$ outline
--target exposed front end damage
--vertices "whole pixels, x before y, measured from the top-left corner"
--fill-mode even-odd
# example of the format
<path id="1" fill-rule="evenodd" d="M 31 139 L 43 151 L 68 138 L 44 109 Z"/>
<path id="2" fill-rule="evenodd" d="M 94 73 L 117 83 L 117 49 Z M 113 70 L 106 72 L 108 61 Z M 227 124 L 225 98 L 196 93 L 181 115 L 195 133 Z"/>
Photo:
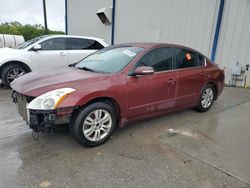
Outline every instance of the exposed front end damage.
<path id="1" fill-rule="evenodd" d="M 33 132 L 37 133 L 45 131 L 51 131 L 53 127 L 53 126 L 58 125 L 69 124 L 72 113 L 74 109 L 74 107 L 63 108 L 59 108 L 54 110 L 35 110 L 27 109 L 27 105 L 35 98 L 33 97 L 24 95 L 13 90 L 12 95 L 12 99 L 15 104 L 16 102 L 17 108 L 19 113 L 25 121 L 33 131 Z"/>

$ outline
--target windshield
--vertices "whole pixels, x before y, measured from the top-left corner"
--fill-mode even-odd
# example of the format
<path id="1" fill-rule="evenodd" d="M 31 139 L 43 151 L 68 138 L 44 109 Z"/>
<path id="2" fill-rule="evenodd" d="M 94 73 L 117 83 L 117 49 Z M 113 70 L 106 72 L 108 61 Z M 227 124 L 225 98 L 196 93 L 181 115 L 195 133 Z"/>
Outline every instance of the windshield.
<path id="1" fill-rule="evenodd" d="M 44 36 L 40 36 L 27 41 L 17 46 L 16 49 L 23 49 L 38 41 L 39 40 L 44 39 L 42 38 L 48 37 L 46 35 Z"/>
<path id="2" fill-rule="evenodd" d="M 101 50 L 100 50 L 84 59 L 75 65 L 77 68 L 91 71 L 95 72 L 108 73 L 115 73 L 121 71 L 124 67 L 128 65 L 130 61 L 134 59 L 138 53 L 140 53 L 143 49 L 144 48 L 134 47 L 116 47 L 116 48 L 109 49 L 111 48 L 105 48 Z"/>

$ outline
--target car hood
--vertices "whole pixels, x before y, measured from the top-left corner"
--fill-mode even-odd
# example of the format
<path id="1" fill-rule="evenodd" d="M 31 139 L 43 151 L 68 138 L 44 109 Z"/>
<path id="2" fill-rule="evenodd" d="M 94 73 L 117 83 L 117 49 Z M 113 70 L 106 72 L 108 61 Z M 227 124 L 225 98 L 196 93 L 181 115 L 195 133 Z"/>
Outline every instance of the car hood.
<path id="1" fill-rule="evenodd" d="M 97 82 L 102 81 L 108 78 L 110 75 L 106 74 L 97 73 L 86 71 L 71 67 L 63 68 L 54 70 L 47 70 L 32 72 L 18 78 L 11 83 L 11 87 L 16 91 L 25 95 L 30 96 L 36 97 L 46 92 L 61 88 L 70 87 L 76 89 L 81 89 L 88 85 L 92 85 Z"/>
<path id="2" fill-rule="evenodd" d="M 0 53 L 2 54 L 4 53 L 7 54 L 5 53 L 10 54 L 17 53 L 23 51 L 23 49 L 17 49 L 5 47 L 4 48 L 0 48 Z"/>
<path id="3" fill-rule="evenodd" d="M 5 59 L 7 58 L 11 58 L 17 56 L 17 55 L 25 53 L 25 50 L 23 49 L 16 49 L 10 48 L 4 47 L 6 48 L 0 48 L 0 61 Z"/>

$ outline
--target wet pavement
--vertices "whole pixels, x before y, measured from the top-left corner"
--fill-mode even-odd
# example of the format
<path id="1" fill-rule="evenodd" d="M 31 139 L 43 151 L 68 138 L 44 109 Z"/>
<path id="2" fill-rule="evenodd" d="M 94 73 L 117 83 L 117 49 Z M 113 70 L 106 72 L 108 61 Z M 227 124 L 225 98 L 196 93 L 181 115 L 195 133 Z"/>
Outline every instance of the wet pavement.
<path id="1" fill-rule="evenodd" d="M 0 187 L 128 187 L 250 187 L 250 152 L 249 148 L 250 142 L 250 90 L 235 88 L 226 88 L 221 96 L 208 113 L 199 113 L 192 110 L 187 110 L 132 124 L 123 129 L 118 129 L 107 143 L 95 148 L 85 148 L 77 144 L 70 135 L 66 128 L 58 131 L 53 135 L 42 134 L 38 142 L 32 139 L 31 132 L 18 114 L 14 105 L 10 99 L 10 90 L 0 88 Z"/>

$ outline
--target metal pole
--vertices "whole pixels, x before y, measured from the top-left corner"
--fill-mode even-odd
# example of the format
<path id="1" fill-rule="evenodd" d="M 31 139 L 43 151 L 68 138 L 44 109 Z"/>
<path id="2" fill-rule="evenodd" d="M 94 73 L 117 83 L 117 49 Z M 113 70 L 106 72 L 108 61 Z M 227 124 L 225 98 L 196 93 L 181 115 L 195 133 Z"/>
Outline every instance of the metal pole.
<path id="1" fill-rule="evenodd" d="M 221 26 L 222 19 L 224 8 L 225 0 L 221 0 L 220 3 L 218 15 L 216 26 L 214 38 L 212 49 L 211 60 L 214 62 L 216 54 L 217 48 L 219 37 Z"/>
<path id="2" fill-rule="evenodd" d="M 68 5 L 67 0 L 65 0 L 65 33 L 67 36 L 68 32 L 68 18 L 67 7 Z"/>
<path id="3" fill-rule="evenodd" d="M 111 45 L 114 45 L 115 29 L 115 16 L 116 4 L 116 0 L 113 0 L 112 15 L 112 21 L 111 36 Z"/>
<path id="4" fill-rule="evenodd" d="M 45 32 L 46 36 L 48 34 L 47 21 L 46 8 L 46 4 L 45 0 L 43 0 L 43 6 L 44 20 Z"/>

